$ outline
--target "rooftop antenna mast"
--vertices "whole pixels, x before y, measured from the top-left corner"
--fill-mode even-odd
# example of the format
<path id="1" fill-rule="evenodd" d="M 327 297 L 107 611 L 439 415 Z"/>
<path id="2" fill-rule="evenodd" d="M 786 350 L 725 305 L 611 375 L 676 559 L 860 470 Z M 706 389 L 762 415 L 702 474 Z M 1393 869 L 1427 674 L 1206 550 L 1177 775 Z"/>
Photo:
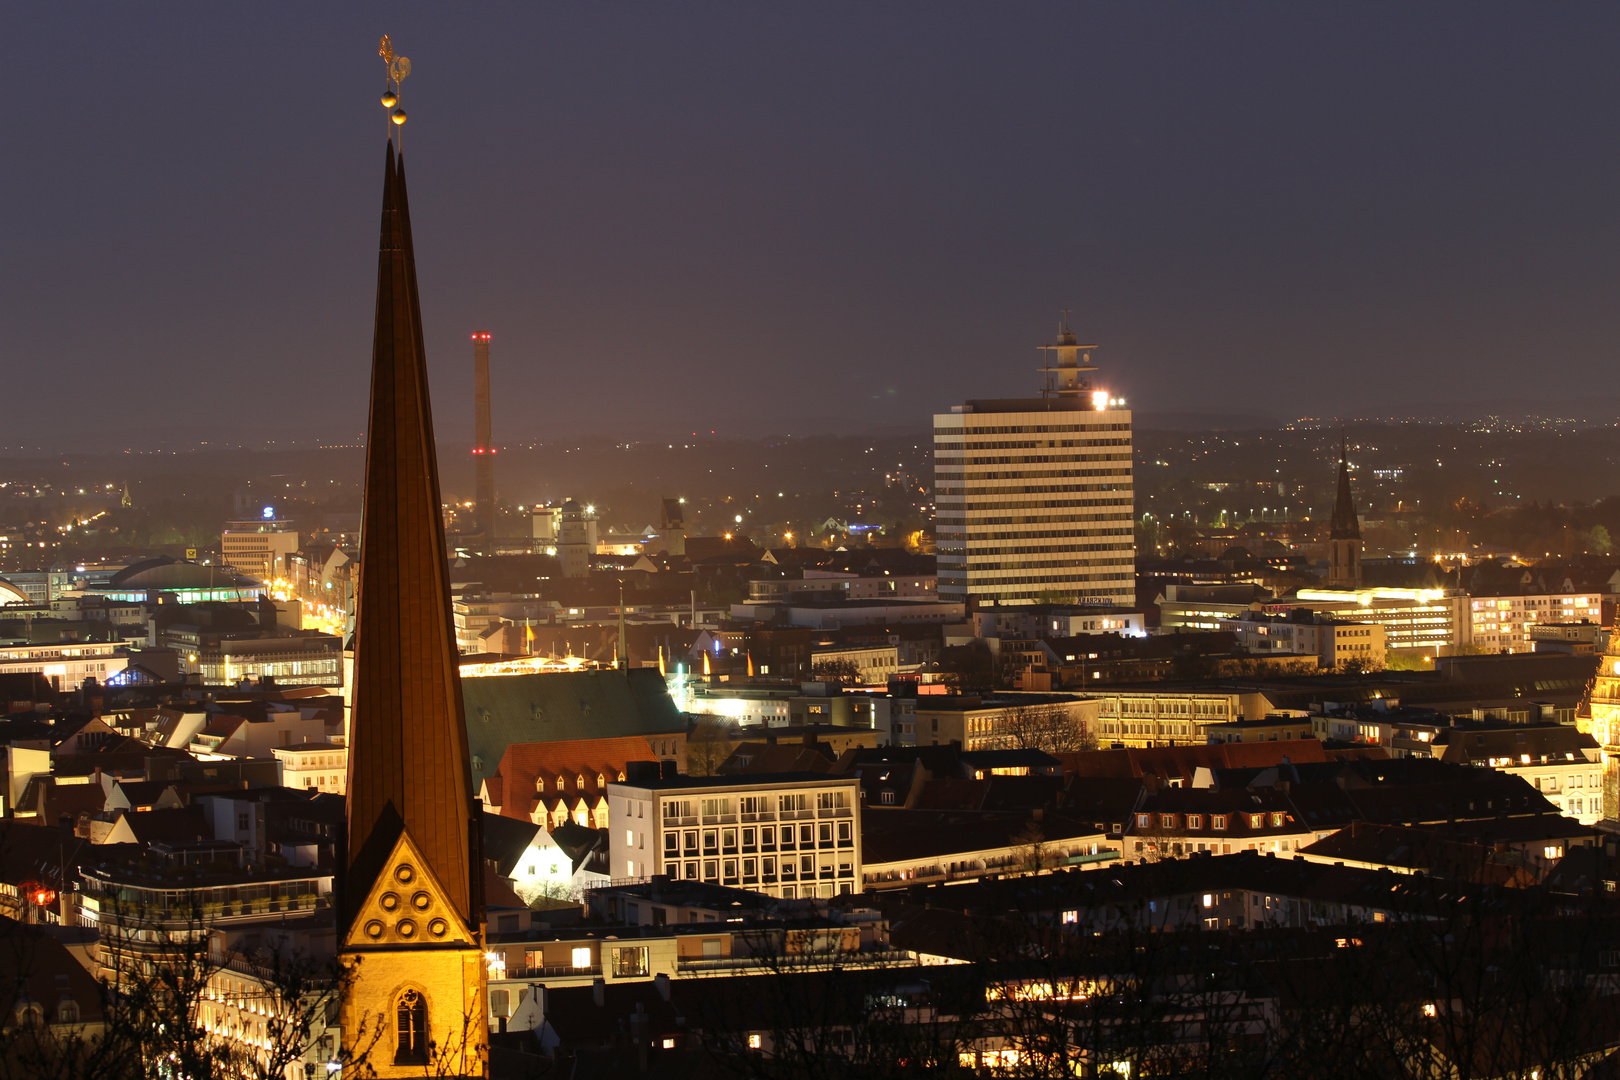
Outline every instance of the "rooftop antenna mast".
<path id="1" fill-rule="evenodd" d="M 1042 397 L 1077 398 L 1091 391 L 1090 374 L 1098 369 L 1091 363 L 1089 351 L 1099 347 L 1094 344 L 1080 344 L 1070 328 L 1068 322 L 1069 309 L 1063 309 L 1056 343 L 1038 345 L 1040 351 L 1056 354 L 1055 363 L 1050 357 L 1044 367 L 1037 369 L 1045 374 Z"/>

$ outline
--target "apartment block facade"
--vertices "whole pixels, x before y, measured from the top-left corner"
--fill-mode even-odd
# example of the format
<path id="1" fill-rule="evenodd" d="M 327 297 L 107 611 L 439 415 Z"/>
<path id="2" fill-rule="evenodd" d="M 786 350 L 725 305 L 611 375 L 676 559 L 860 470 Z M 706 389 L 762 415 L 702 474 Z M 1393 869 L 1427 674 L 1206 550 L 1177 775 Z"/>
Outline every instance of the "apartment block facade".
<path id="1" fill-rule="evenodd" d="M 660 875 L 673 879 L 730 886 L 784 898 L 828 897 L 857 891 L 861 879 L 859 779 L 808 773 L 787 773 L 711 777 L 653 774 L 647 763 L 633 763 L 625 782 L 608 784 L 610 873 L 614 881 L 637 881 Z"/>

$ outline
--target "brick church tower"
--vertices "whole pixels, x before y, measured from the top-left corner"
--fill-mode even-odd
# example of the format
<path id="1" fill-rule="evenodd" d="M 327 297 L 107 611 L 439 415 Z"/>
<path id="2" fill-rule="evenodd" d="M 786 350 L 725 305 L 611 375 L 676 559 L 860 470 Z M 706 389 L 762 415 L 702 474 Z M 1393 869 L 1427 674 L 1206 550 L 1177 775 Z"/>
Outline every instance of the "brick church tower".
<path id="1" fill-rule="evenodd" d="M 342 862 L 337 932 L 341 957 L 352 974 L 342 1022 L 347 1047 L 380 1076 L 483 1076 L 487 1074 L 486 978 L 478 821 L 454 640 L 436 458 L 403 161 L 389 141 L 384 179 L 350 722 L 346 844 Z"/>

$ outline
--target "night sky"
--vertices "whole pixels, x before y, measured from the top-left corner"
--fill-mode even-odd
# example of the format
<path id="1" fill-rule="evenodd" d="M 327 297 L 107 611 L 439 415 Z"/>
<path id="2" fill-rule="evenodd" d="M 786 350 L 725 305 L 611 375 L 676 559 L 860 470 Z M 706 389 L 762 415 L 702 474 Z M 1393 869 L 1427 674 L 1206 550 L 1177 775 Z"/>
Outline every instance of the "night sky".
<path id="1" fill-rule="evenodd" d="M 498 442 L 565 435 L 925 430 L 928 414 L 966 398 L 1033 391 L 1038 353 L 1066 306 L 1080 335 L 1102 344 L 1103 381 L 1141 411 L 1350 416 L 1456 408 L 1613 409 L 1620 316 L 1620 7 L 1610 4 L 866 4 L 285 5 L 8 5 L 0 17 L 0 394 L 8 444 L 70 446 L 101 437 L 345 438 L 363 431 L 385 126 L 376 38 L 387 31 L 416 67 L 403 92 L 414 230 L 440 437 L 470 437 L 471 331 L 492 332 Z"/>

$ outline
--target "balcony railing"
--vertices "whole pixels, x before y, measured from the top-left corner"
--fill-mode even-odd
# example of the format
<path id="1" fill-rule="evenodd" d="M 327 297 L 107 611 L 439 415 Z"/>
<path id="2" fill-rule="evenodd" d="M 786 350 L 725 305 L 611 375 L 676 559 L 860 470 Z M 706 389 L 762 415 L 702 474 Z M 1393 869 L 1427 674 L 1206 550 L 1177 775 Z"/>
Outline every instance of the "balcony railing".
<path id="1" fill-rule="evenodd" d="M 602 964 L 598 963 L 584 967 L 578 967 L 571 965 L 548 965 L 524 968 L 508 968 L 505 978 L 509 980 L 518 980 L 565 977 L 595 977 L 603 975 Z"/>

